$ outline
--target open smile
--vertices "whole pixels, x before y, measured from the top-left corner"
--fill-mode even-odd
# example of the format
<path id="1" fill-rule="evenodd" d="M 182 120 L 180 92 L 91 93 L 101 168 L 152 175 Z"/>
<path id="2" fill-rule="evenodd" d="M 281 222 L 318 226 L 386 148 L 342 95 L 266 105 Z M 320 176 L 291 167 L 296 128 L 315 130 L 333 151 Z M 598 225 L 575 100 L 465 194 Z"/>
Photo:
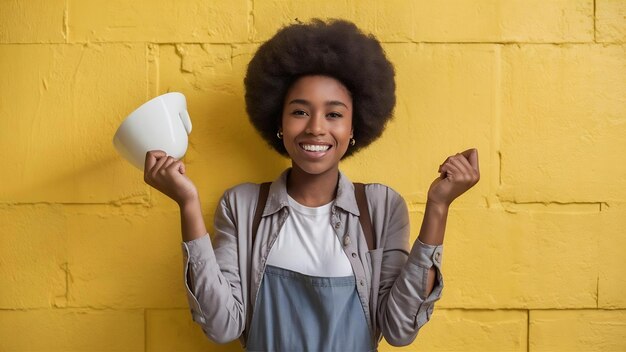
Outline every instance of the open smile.
<path id="1" fill-rule="evenodd" d="M 306 155 L 312 158 L 320 158 L 327 154 L 332 148 L 332 145 L 325 144 L 321 145 L 319 144 L 315 144 L 299 143 L 300 148 L 304 153 Z"/>

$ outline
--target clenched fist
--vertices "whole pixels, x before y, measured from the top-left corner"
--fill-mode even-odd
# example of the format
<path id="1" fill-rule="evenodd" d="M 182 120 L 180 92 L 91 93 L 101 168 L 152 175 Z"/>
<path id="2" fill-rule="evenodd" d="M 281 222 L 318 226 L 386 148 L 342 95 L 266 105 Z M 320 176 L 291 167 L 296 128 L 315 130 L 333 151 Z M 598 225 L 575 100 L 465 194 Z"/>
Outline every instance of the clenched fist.
<path id="1" fill-rule="evenodd" d="M 472 187 L 479 181 L 480 177 L 477 149 L 472 148 L 448 157 L 439 168 L 440 176 L 433 181 L 428 192 L 428 201 L 437 204 L 448 206 L 452 203 L 452 201 Z"/>
<path id="2" fill-rule="evenodd" d="M 166 152 L 159 150 L 152 150 L 147 152 L 145 161 L 144 174 L 144 181 L 148 184 L 175 201 L 181 206 L 187 202 L 191 201 L 197 198 L 198 194 L 195 186 L 191 180 L 185 175 L 185 166 L 183 162 L 167 155 Z"/>

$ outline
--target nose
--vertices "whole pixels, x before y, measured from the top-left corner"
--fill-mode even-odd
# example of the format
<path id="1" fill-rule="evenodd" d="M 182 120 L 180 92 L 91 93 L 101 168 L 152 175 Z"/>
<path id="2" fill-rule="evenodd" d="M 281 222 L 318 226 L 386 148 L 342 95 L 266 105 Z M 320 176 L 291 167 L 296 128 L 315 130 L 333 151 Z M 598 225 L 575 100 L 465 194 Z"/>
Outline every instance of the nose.
<path id="1" fill-rule="evenodd" d="M 325 134 L 326 130 L 326 121 L 323 113 L 317 113 L 312 115 L 307 124 L 305 131 L 308 134 L 317 135 L 321 135 Z"/>

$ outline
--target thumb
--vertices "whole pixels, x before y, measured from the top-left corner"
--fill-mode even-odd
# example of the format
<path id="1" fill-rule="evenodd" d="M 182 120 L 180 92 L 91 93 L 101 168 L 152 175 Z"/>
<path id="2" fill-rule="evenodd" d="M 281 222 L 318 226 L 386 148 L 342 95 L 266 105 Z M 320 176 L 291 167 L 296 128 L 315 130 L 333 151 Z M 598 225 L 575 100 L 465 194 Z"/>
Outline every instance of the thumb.
<path id="1" fill-rule="evenodd" d="M 178 169 L 179 173 L 184 175 L 186 173 L 185 166 L 183 163 L 180 163 Z"/>
<path id="2" fill-rule="evenodd" d="M 479 172 L 478 152 L 476 148 L 474 148 L 472 149 L 468 160 L 471 166 L 478 172 Z"/>

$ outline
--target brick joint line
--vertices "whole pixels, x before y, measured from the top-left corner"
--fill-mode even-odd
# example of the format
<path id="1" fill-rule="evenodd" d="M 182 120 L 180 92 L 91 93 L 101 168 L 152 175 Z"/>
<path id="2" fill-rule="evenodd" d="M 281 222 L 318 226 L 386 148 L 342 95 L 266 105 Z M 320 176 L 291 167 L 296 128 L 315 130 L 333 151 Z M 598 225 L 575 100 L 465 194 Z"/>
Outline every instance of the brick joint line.
<path id="1" fill-rule="evenodd" d="M 598 271 L 596 283 L 596 308 L 599 308 L 599 289 L 600 273 L 598 268 Z M 599 244 L 598 242 L 597 245 L 599 248 Z M 599 238 L 598 241 L 599 242 Z"/>
<path id="2" fill-rule="evenodd" d="M 508 45 L 553 45 L 561 47 L 576 45 L 594 45 L 598 44 L 603 46 L 614 45 L 620 46 L 626 44 L 626 41 L 620 40 L 613 40 L 597 42 L 598 41 L 580 41 L 558 42 L 515 41 L 391 41 L 379 40 L 383 44 L 424 44 L 443 45 L 447 44 L 454 45 L 485 45 L 489 44 Z M 102 41 L 80 40 L 70 41 L 68 37 L 65 41 L 37 42 L 26 41 L 20 42 L 11 42 L 9 41 L 0 43 L 0 45 L 29 45 L 36 44 L 40 45 L 59 44 L 80 44 L 87 45 L 91 44 L 95 45 L 104 44 L 134 44 L 139 45 L 149 43 L 159 45 L 194 44 L 229 45 L 233 44 L 240 45 L 256 45 L 264 43 L 264 41 L 246 41 L 242 42 L 238 41 L 219 41 L 215 42 L 209 41 L 179 41 L 175 42 L 167 41 L 162 42 L 150 40 L 126 41 Z M 69 38 L 69 26 L 68 24 L 67 33 Z"/>
<path id="3" fill-rule="evenodd" d="M 600 205 L 607 202 L 599 201 L 570 201 L 566 202 L 554 201 L 517 201 L 513 200 L 501 199 L 501 203 L 507 204 L 511 204 L 526 205 L 524 204 L 532 205 L 536 204 L 547 205 L 560 205 L 564 206 L 576 204 L 579 205 Z"/>
<path id="4" fill-rule="evenodd" d="M 593 3 L 593 39 L 597 44 L 597 39 L 596 22 L 597 21 L 596 14 L 596 0 L 594 0 Z"/>
<path id="5" fill-rule="evenodd" d="M 69 0 L 65 0 L 65 6 L 63 20 L 63 32 L 65 39 L 65 43 L 69 43 Z"/>
<path id="6" fill-rule="evenodd" d="M 147 315 L 148 313 L 148 309 L 144 309 L 144 324 L 143 328 L 144 336 L 144 351 L 147 352 L 148 352 L 148 319 Z"/>
<path id="7" fill-rule="evenodd" d="M 527 312 L 527 352 L 530 352 L 530 309 L 528 309 Z"/>
<path id="8" fill-rule="evenodd" d="M 255 41 L 254 40 L 255 25 L 254 6 L 254 0 L 248 0 L 249 11 L 247 19 L 248 31 L 248 40 L 251 42 Z"/>

